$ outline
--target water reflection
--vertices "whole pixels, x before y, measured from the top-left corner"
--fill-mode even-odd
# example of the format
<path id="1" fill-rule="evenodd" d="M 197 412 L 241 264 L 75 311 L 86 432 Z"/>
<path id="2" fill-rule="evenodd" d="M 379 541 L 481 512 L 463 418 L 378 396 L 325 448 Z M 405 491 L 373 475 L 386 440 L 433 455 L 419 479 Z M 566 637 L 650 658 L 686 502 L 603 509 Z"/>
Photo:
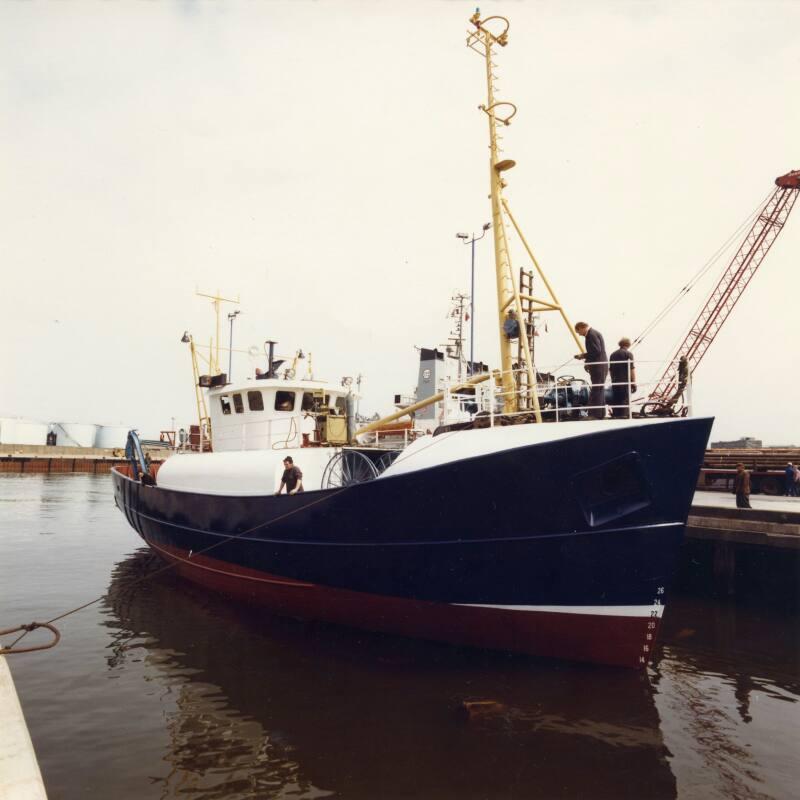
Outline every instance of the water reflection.
<path id="1" fill-rule="evenodd" d="M 294 797 L 400 798 L 611 797 L 675 798 L 676 784 L 648 676 L 628 671 L 540 661 L 522 657 L 479 652 L 276 619 L 203 592 L 164 573 L 130 589 L 130 581 L 159 567 L 150 554 L 142 550 L 116 566 L 109 589 L 106 623 L 114 632 L 107 665 L 112 675 L 125 670 L 129 660 L 145 658 L 149 677 L 162 688 L 169 737 L 168 768 L 158 776 L 163 795 L 199 798 Z"/>
<path id="2" fill-rule="evenodd" d="M 795 796 L 798 751 L 792 731 L 800 721 L 797 699 L 800 694 L 800 645 L 796 616 L 773 609 L 749 608 L 697 598 L 675 598 L 662 628 L 662 653 L 651 673 L 666 743 L 670 748 L 680 796 L 711 798 L 745 797 L 754 799 Z"/>
<path id="3" fill-rule="evenodd" d="M 774 608 L 744 608 L 732 602 L 719 602 L 709 599 L 678 597 L 672 601 L 662 629 L 662 646 L 670 660 L 680 662 L 686 670 L 718 675 L 731 682 L 742 699 L 743 709 L 749 704 L 749 693 L 756 688 L 769 692 L 774 688 L 779 690 L 782 698 L 787 693 L 796 696 L 800 695 L 800 643 L 796 615 L 792 612 Z"/>

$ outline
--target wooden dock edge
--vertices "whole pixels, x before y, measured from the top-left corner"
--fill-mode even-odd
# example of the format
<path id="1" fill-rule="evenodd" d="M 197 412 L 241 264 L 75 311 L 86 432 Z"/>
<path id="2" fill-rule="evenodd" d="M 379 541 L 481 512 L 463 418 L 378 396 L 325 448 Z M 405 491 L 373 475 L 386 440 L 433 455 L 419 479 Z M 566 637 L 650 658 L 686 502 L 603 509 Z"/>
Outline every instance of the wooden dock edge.
<path id="1" fill-rule="evenodd" d="M 0 799 L 5 800 L 46 800 L 47 796 L 39 767 L 8 663 L 5 656 L 0 656 L 0 737 Z"/>

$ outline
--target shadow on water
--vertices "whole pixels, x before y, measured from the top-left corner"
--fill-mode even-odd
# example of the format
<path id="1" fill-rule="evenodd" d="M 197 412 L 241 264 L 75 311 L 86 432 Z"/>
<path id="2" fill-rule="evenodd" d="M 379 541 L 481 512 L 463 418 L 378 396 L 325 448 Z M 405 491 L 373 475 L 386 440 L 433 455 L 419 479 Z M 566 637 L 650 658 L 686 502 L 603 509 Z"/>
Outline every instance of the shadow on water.
<path id="1" fill-rule="evenodd" d="M 208 594 L 165 573 L 130 588 L 130 581 L 155 571 L 161 563 L 143 549 L 120 563 L 114 571 L 107 600 L 106 625 L 114 631 L 108 670 L 124 672 L 128 658 L 143 658 L 174 705 L 167 717 L 169 743 L 162 796 L 177 794 L 198 798 L 290 797 L 405 798 L 629 797 L 670 798 L 677 795 L 650 683 L 644 674 L 462 649 L 280 619 Z"/>

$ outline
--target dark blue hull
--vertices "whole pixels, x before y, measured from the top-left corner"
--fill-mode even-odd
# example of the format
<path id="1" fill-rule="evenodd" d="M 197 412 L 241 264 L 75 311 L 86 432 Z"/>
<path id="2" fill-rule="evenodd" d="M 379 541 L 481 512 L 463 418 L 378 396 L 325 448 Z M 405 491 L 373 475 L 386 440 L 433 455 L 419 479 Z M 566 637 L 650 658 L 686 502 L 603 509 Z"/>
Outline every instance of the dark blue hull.
<path id="1" fill-rule="evenodd" d="M 142 537 L 195 581 L 269 605 L 281 612 L 455 641 L 638 666 L 649 652 L 676 564 L 679 547 L 711 425 L 711 419 L 685 419 L 628 427 L 609 426 L 602 432 L 497 452 L 348 487 L 289 496 L 241 497 L 201 495 L 144 486 L 115 471 L 115 501 Z M 615 644 L 610 655 L 583 628 L 598 631 L 618 630 L 628 645 Z M 542 629 L 565 631 L 566 646 L 539 640 Z M 508 624 L 515 634 L 493 629 Z"/>

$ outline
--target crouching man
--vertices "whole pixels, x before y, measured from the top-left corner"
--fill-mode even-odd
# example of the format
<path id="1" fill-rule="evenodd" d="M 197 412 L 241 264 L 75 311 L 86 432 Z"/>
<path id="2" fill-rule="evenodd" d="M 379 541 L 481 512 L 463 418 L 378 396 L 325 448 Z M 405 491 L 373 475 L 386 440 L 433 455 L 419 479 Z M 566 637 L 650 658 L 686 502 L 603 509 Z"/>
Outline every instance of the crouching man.
<path id="1" fill-rule="evenodd" d="M 304 491 L 302 481 L 303 476 L 301 471 L 298 467 L 294 465 L 292 457 L 288 456 L 283 460 L 284 470 L 279 488 L 275 494 L 279 496 L 285 487 L 287 494 L 293 495 Z"/>

